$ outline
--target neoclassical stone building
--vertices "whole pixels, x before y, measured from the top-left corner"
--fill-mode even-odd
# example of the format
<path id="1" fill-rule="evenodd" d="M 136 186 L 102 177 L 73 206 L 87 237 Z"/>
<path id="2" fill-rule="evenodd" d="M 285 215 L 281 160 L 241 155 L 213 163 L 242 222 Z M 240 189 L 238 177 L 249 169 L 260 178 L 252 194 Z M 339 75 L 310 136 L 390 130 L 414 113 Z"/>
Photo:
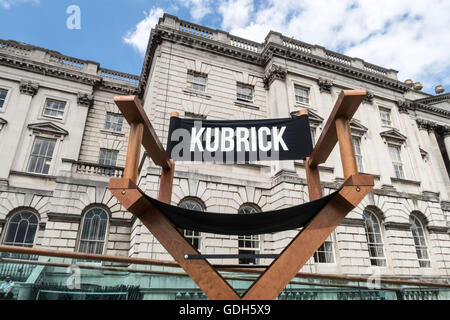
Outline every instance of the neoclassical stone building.
<path id="1" fill-rule="evenodd" d="M 375 188 L 356 210 L 352 211 L 302 271 L 314 273 L 345 275 L 372 275 L 375 271 L 383 277 L 448 282 L 450 278 L 450 161 L 450 94 L 429 95 L 421 91 L 421 84 L 397 80 L 397 72 L 290 38 L 271 31 L 263 43 L 257 43 L 184 21 L 166 14 L 152 31 L 140 77 L 101 68 L 99 63 L 72 58 L 53 51 L 14 41 L 0 41 L 0 218 L 1 244 L 167 260 L 172 259 L 140 222 L 122 208 L 107 189 L 109 177 L 122 176 L 129 128 L 113 102 L 114 95 L 135 94 L 140 97 L 157 133 L 165 145 L 171 111 L 178 111 L 181 117 L 205 119 L 256 119 L 292 117 L 302 108 L 308 108 L 313 139 L 317 140 L 340 91 L 346 89 L 366 89 L 367 97 L 352 122 L 353 139 L 359 171 L 375 175 Z M 234 214 L 272 210 L 307 202 L 308 194 L 304 164 L 301 160 L 238 165 L 177 163 L 172 204 L 208 211 Z M 296 231 L 248 237 L 234 237 L 183 231 L 204 254 L 249 252 L 278 253 L 288 244 Z M 337 147 L 320 170 L 325 195 L 331 192 L 344 181 Z M 157 197 L 160 171 L 145 155 L 141 160 L 139 186 L 151 196 Z M 252 260 L 230 261 L 212 260 L 217 263 L 238 264 L 267 264 L 271 260 Z"/>

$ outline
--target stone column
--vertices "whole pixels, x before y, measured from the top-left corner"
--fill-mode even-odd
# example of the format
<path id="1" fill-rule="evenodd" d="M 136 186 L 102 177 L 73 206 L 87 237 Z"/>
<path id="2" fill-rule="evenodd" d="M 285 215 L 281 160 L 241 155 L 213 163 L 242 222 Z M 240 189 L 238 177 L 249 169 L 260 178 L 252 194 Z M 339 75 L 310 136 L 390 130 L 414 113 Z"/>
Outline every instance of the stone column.
<path id="1" fill-rule="evenodd" d="M 268 90 L 269 102 L 270 118 L 289 118 L 290 114 L 288 94 L 286 82 L 287 69 L 281 66 L 272 63 L 268 69 L 267 69 L 264 81 L 265 88 Z M 273 175 L 281 171 L 290 171 L 295 172 L 294 161 L 272 162 L 271 170 Z"/>
<path id="2" fill-rule="evenodd" d="M 443 135 L 446 150 L 448 158 L 450 159 L 450 127 L 444 127 L 443 130 L 442 137 Z"/>
<path id="3" fill-rule="evenodd" d="M 6 180 L 8 177 L 16 154 L 18 149 L 24 147 L 19 145 L 19 144 L 30 107 L 33 98 L 38 91 L 38 84 L 27 81 L 20 81 L 20 95 L 12 108 L 8 108 L 7 115 L 13 111 L 14 115 L 14 121 L 9 121 L 8 126 L 2 130 L 5 130 L 4 135 L 0 142 L 0 150 L 2 150 L 2 156 L 0 160 L 0 180 Z"/>

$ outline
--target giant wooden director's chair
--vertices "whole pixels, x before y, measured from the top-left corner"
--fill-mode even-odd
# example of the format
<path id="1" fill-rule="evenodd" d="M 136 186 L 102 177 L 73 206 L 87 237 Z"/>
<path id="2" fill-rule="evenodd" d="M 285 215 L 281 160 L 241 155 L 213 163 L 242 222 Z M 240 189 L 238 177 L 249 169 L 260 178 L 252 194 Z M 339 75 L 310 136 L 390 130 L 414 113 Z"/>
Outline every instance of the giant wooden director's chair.
<path id="1" fill-rule="evenodd" d="M 305 226 L 282 252 L 241 297 L 206 259 L 186 259 L 187 256 L 201 256 L 171 221 L 149 199 L 137 186 L 141 143 L 155 164 L 162 167 L 158 200 L 167 204 L 171 202 L 175 163 L 168 156 L 153 128 L 137 96 L 120 96 L 115 98 L 115 102 L 131 127 L 124 176 L 120 179 L 115 178 L 110 180 L 109 189 L 122 205 L 139 219 L 209 298 L 219 300 L 266 300 L 275 299 L 325 241 L 350 211 L 356 207 L 373 188 L 374 180 L 372 175 L 358 174 L 349 123 L 367 93 L 356 89 L 341 92 L 325 126 L 323 131 L 310 156 L 305 162 L 310 201 L 322 198 L 322 193 L 318 166 L 326 161 L 336 144 L 339 146 L 345 181 L 340 189 L 332 198 Z M 301 110 L 300 114 L 307 114 L 307 110 Z M 175 112 L 171 116 L 178 116 Z"/>

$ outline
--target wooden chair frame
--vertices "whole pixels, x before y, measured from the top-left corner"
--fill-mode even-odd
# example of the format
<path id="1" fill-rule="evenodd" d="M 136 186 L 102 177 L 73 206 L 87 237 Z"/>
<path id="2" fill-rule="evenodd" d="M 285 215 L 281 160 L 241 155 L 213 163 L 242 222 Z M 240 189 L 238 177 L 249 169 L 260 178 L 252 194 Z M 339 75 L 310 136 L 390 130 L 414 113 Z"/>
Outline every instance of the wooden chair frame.
<path id="1" fill-rule="evenodd" d="M 283 251 L 242 296 L 237 293 L 207 260 L 187 260 L 184 255 L 198 255 L 199 253 L 164 215 L 148 201 L 137 185 L 141 143 L 154 163 L 162 168 L 158 200 L 170 204 L 171 200 L 175 163 L 168 156 L 153 128 L 137 96 L 120 96 L 113 99 L 131 127 L 125 168 L 123 178 L 110 180 L 109 189 L 122 205 L 142 222 L 168 252 L 210 299 L 221 300 L 269 300 L 276 299 L 286 286 L 343 220 L 348 213 L 357 206 L 372 189 L 374 185 L 373 175 L 358 174 L 349 123 L 351 119 L 366 95 L 366 91 L 358 90 L 346 90 L 341 92 L 321 135 L 310 156 L 305 162 L 310 200 L 312 201 L 322 197 L 318 164 L 324 163 L 338 142 L 345 180 L 340 191 L 299 233 Z M 300 114 L 306 114 L 307 110 L 301 110 Z M 171 116 L 179 116 L 176 112 Z"/>

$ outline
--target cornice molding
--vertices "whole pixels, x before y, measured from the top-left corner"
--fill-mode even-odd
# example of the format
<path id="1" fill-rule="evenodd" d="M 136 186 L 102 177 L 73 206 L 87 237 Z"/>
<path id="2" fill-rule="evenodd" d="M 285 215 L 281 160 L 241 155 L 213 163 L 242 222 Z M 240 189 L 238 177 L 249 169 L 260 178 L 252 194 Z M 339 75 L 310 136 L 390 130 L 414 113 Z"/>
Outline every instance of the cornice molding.
<path id="1" fill-rule="evenodd" d="M 50 76 L 56 78 L 69 81 L 73 81 L 91 86 L 94 88 L 120 94 L 137 94 L 137 87 L 129 86 L 112 82 L 105 82 L 99 75 L 93 75 L 52 65 L 39 62 L 33 60 L 0 53 L 0 65 L 8 66 L 9 67 L 34 73 L 46 76 Z M 34 89 L 25 87 L 21 89 L 21 93 L 32 95 Z"/>
<path id="2" fill-rule="evenodd" d="M 393 230 L 410 231 L 411 229 L 411 225 L 410 223 L 392 222 L 385 222 L 384 225 L 385 229 L 388 230 Z"/>
<path id="3" fill-rule="evenodd" d="M 160 25 L 158 25 L 152 30 L 144 61 L 140 82 L 139 93 L 142 98 L 144 92 L 147 84 L 151 66 L 157 47 L 165 40 L 173 43 L 177 43 L 201 50 L 206 51 L 240 60 L 256 65 L 264 67 L 269 63 L 274 56 L 280 57 L 295 61 L 302 64 L 308 65 L 331 72 L 339 74 L 399 92 L 404 93 L 408 91 L 409 87 L 402 82 L 390 78 L 353 67 L 308 53 L 297 50 L 293 50 L 288 47 L 272 42 L 264 43 L 264 48 L 259 52 L 250 51 L 218 41 L 198 36 Z"/>

